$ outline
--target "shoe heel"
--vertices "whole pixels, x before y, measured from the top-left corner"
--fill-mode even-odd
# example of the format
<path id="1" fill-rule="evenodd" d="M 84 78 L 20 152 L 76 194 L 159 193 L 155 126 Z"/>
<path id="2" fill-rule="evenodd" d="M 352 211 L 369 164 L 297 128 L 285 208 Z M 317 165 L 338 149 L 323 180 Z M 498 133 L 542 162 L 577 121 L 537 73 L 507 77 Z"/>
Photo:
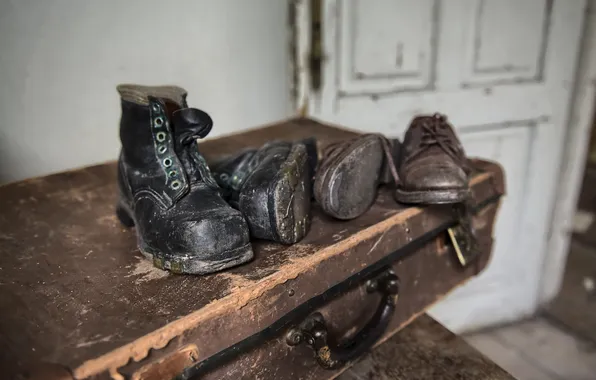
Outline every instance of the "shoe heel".
<path id="1" fill-rule="evenodd" d="M 306 146 L 302 144 L 294 146 L 280 170 L 275 181 L 270 188 L 270 203 L 272 207 L 269 211 L 269 217 L 278 237 L 278 241 L 284 244 L 292 244 L 301 240 L 307 233 L 310 227 L 310 210 L 312 195 L 312 179 L 311 168 Z"/>
<path id="2" fill-rule="evenodd" d="M 284 244 L 292 244 L 302 239 L 309 229 L 310 221 L 311 188 L 312 186 L 306 149 L 303 144 L 297 144 L 291 150 L 283 162 L 277 162 L 277 170 L 271 170 L 271 162 L 264 162 L 254 170 L 249 178 L 245 181 L 244 187 L 239 196 L 238 208 L 246 217 L 250 230 L 251 236 L 256 238 L 275 241 Z"/>
<path id="3" fill-rule="evenodd" d="M 132 227 L 135 225 L 134 221 L 125 207 L 120 203 L 119 203 L 116 208 L 116 214 L 120 222 L 126 227 Z"/>

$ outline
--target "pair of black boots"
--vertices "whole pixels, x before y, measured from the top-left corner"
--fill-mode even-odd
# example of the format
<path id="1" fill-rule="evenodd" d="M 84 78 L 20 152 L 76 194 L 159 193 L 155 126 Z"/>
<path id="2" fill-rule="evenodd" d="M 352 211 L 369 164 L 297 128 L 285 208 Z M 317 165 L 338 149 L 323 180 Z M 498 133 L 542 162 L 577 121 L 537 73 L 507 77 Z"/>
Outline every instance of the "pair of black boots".
<path id="1" fill-rule="evenodd" d="M 213 124 L 208 114 L 198 109 L 187 106 L 185 89 L 173 86 L 119 85 L 118 90 L 121 96 L 122 112 L 120 135 L 122 149 L 118 164 L 118 181 L 120 192 L 117 214 L 122 223 L 128 226 L 136 226 L 139 250 L 157 267 L 177 273 L 202 274 L 214 272 L 247 262 L 254 257 L 249 237 L 271 240 L 286 244 L 292 244 L 302 239 L 309 229 L 312 181 L 316 158 L 315 141 L 291 142 L 271 142 L 258 149 L 250 149 L 209 166 L 199 152 L 197 141 L 208 134 Z"/>

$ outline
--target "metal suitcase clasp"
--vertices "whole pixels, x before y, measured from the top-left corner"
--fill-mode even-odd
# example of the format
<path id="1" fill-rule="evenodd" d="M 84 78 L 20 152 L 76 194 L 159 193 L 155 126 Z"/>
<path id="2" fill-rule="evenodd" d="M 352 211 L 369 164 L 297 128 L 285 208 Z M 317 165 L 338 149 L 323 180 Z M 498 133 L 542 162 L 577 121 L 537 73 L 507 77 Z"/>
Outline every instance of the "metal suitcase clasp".
<path id="1" fill-rule="evenodd" d="M 466 267 L 480 255 L 480 249 L 476 237 L 472 221 L 472 207 L 468 202 L 456 205 L 454 209 L 458 223 L 456 226 L 452 227 L 447 230 L 451 243 L 453 246 L 458 260 L 462 267 Z"/>
<path id="2" fill-rule="evenodd" d="M 475 238 L 471 232 L 466 229 L 460 224 L 447 230 L 451 244 L 453 245 L 459 263 L 464 267 L 476 259 L 481 254 Z"/>

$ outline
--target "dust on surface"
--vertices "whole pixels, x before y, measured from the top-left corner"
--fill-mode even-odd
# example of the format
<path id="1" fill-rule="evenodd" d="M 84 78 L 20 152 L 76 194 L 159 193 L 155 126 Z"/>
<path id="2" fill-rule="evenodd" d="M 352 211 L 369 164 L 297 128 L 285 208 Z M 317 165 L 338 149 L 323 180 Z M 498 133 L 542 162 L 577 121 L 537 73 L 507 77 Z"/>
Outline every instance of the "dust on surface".
<path id="1" fill-rule="evenodd" d="M 138 262 L 134 264 L 134 267 L 131 273 L 124 277 L 128 277 L 139 276 L 135 280 L 135 284 L 140 284 L 146 282 L 163 278 L 169 276 L 169 271 L 162 270 L 153 266 L 152 262 L 148 260 L 141 257 L 137 257 Z"/>
<path id="2" fill-rule="evenodd" d="M 115 214 L 108 214 L 102 216 L 97 219 L 97 223 L 103 226 L 110 227 L 116 227 L 120 226 L 120 224 Z"/>
<path id="3" fill-rule="evenodd" d="M 95 336 L 92 340 L 81 342 L 76 345 L 76 348 L 79 348 L 91 346 L 96 344 L 101 343 L 109 342 L 114 336 L 114 334 L 103 337 L 97 336 Z"/>
<path id="4" fill-rule="evenodd" d="M 228 287 L 231 293 L 235 291 L 239 290 L 253 283 L 253 282 L 249 280 L 244 276 L 228 272 L 222 272 L 217 275 L 221 278 L 229 281 Z"/>

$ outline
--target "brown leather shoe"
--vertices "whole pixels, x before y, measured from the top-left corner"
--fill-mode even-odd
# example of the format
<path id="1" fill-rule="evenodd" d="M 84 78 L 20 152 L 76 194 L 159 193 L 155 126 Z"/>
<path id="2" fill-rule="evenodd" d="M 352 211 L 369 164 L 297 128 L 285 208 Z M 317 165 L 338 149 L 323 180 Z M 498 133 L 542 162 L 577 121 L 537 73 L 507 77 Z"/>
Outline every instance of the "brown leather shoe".
<path id="1" fill-rule="evenodd" d="M 466 158 L 464 150 L 452 127 L 448 122 L 445 116 L 438 114 L 430 116 L 419 116 L 414 118 L 405 135 L 402 146 L 398 172 L 399 176 L 399 182 L 395 193 L 396 200 L 402 203 L 427 204 L 439 204 L 458 203 L 466 200 L 469 195 Z"/>
<path id="2" fill-rule="evenodd" d="M 369 209 L 376 197 L 378 186 L 387 181 L 392 180 L 390 176 L 385 174 L 391 168 L 395 169 L 392 152 L 393 148 L 399 146 L 381 135 L 375 134 L 366 134 L 352 139 L 331 144 L 324 148 L 316 174 L 313 190 L 314 197 L 325 213 L 339 219 L 351 219 L 359 216 Z"/>

